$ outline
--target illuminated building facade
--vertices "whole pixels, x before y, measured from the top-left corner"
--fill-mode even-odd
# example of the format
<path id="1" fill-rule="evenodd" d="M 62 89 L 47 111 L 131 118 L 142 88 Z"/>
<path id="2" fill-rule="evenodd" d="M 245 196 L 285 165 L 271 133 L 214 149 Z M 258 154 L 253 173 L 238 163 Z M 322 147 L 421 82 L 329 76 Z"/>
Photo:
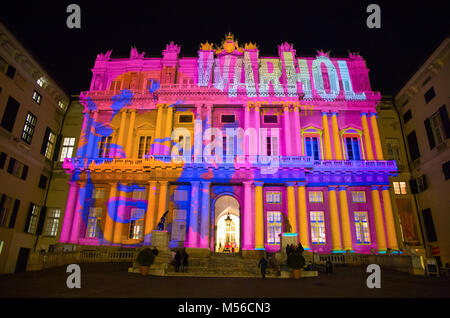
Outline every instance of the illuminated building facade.
<path id="1" fill-rule="evenodd" d="M 385 252 L 388 248 L 398 251 L 397 235 L 398 221 L 392 210 L 389 188 L 389 177 L 397 174 L 396 162 L 384 160 L 374 107 L 380 102 L 380 94 L 371 90 L 365 61 L 356 53 L 344 58 L 330 58 L 327 53 L 319 52 L 316 57 L 298 58 L 292 44 L 285 43 L 278 46 L 278 57 L 260 57 L 256 44 L 248 43 L 241 47 L 231 34 L 219 46 L 215 48 L 209 43 L 201 44 L 197 57 L 180 57 L 180 48 L 173 43 L 168 44 L 160 58 L 147 58 L 133 47 L 129 58 L 111 58 L 111 51 L 96 56 L 90 90 L 80 94 L 80 102 L 85 106 L 84 121 L 76 157 L 65 159 L 64 167 L 71 176 L 70 187 L 60 239 L 61 243 L 85 245 L 141 246 L 151 244 L 151 234 L 167 210 L 164 229 L 170 233 L 170 247 L 184 247 L 207 251 L 231 251 L 252 254 L 254 250 L 278 251 L 280 247 L 280 233 L 298 233 L 298 239 L 306 249 L 320 253 L 352 251 L 356 253 Z"/>

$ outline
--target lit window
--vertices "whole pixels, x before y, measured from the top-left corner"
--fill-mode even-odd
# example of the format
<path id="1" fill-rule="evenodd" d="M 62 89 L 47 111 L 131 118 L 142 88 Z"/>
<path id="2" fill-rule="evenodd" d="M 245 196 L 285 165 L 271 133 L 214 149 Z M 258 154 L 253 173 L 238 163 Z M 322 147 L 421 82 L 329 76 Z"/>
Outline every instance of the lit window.
<path id="1" fill-rule="evenodd" d="M 71 158 L 73 153 L 75 140 L 75 137 L 64 137 L 63 142 L 62 150 L 61 151 L 60 159 L 61 163 L 66 158 Z"/>
<path id="2" fill-rule="evenodd" d="M 109 158 L 110 148 L 112 137 L 110 136 L 106 137 L 102 137 L 100 143 L 99 151 L 98 156 L 100 158 Z"/>
<path id="3" fill-rule="evenodd" d="M 151 146 L 151 136 L 141 136 L 139 141 L 138 158 L 141 159 L 146 155 L 149 155 Z"/>
<path id="4" fill-rule="evenodd" d="M 321 191 L 310 191 L 309 194 L 309 202 L 318 203 L 322 203 L 323 201 L 323 192 Z"/>
<path id="5" fill-rule="evenodd" d="M 356 232 L 356 242 L 359 244 L 370 244 L 370 235 L 368 221 L 368 213 L 366 212 L 354 212 L 354 220 Z"/>
<path id="6" fill-rule="evenodd" d="M 102 213 L 102 208 L 100 207 L 91 207 L 89 209 L 88 222 L 86 230 L 86 237 L 89 238 L 95 238 L 98 236 L 100 229 L 100 224 Z"/>
<path id="7" fill-rule="evenodd" d="M 103 188 L 95 188 L 93 191 L 92 198 L 95 199 L 104 199 L 105 197 L 105 189 Z"/>
<path id="8" fill-rule="evenodd" d="M 132 208 L 131 211 L 130 222 L 129 235 L 129 239 L 142 239 L 143 237 L 144 223 L 144 217 L 145 211 L 144 209 Z"/>
<path id="9" fill-rule="evenodd" d="M 37 84 L 41 87 L 44 87 L 44 80 L 43 82 L 42 78 L 40 78 L 37 80 Z"/>
<path id="10" fill-rule="evenodd" d="M 29 144 L 31 144 L 32 139 L 34 132 L 35 127 L 37 119 L 32 113 L 28 112 L 25 122 L 21 138 L 26 142 Z"/>
<path id="11" fill-rule="evenodd" d="M 145 187 L 141 188 L 143 189 L 134 189 L 133 192 L 133 200 L 145 200 L 147 199 Z"/>
<path id="12" fill-rule="evenodd" d="M 33 234 L 37 233 L 36 232 L 39 216 L 40 207 L 32 203 L 32 205 L 30 213 L 31 213 L 27 230 L 27 233 Z"/>
<path id="13" fill-rule="evenodd" d="M 320 158 L 319 146 L 319 142 L 317 137 L 305 137 L 305 152 L 307 156 L 313 157 L 314 160 L 319 160 Z"/>
<path id="14" fill-rule="evenodd" d="M 45 228 L 44 235 L 47 236 L 56 237 L 58 229 L 60 216 L 61 214 L 61 210 L 59 209 L 49 209 L 47 218 L 47 222 Z"/>
<path id="15" fill-rule="evenodd" d="M 174 209 L 173 212 L 173 219 L 171 236 L 171 240 L 180 241 L 185 241 L 186 229 L 187 210 L 181 209 Z"/>
<path id="16" fill-rule="evenodd" d="M 32 97 L 34 101 L 38 104 L 42 103 L 41 102 L 42 96 L 36 91 L 35 90 Z"/>
<path id="17" fill-rule="evenodd" d="M 65 108 L 65 104 L 61 101 L 59 101 L 58 104 L 59 107 L 64 110 Z"/>
<path id="18" fill-rule="evenodd" d="M 45 152 L 45 157 L 51 160 L 55 146 L 56 140 L 56 136 L 53 132 L 49 131 L 48 139 L 47 140 L 47 144 Z"/>
<path id="19" fill-rule="evenodd" d="M 324 216 L 324 212 L 322 211 L 311 211 L 310 214 L 311 236 L 311 240 L 312 244 L 325 244 L 326 240 L 325 231 Z"/>
<path id="20" fill-rule="evenodd" d="M 112 91 L 116 91 L 120 90 L 121 86 L 121 81 L 117 80 L 116 81 L 112 81 L 111 83 L 110 90 Z"/>
<path id="21" fill-rule="evenodd" d="M 282 217 L 281 212 L 273 211 L 268 211 L 267 214 L 267 240 L 268 244 L 273 245 L 279 245 L 280 243 L 280 235 L 282 232 Z"/>
<path id="22" fill-rule="evenodd" d="M 406 182 L 393 182 L 394 193 L 397 194 L 407 194 Z"/>
<path id="23" fill-rule="evenodd" d="M 281 192 L 273 192 L 271 191 L 266 193 L 266 203 L 281 203 Z"/>
<path id="24" fill-rule="evenodd" d="M 266 137 L 267 156 L 278 156 L 279 154 L 279 148 L 278 137 L 276 136 L 272 136 L 270 137 Z"/>
<path id="25" fill-rule="evenodd" d="M 365 193 L 364 191 L 352 191 L 352 202 L 357 203 L 364 203 L 366 202 L 366 198 Z"/>

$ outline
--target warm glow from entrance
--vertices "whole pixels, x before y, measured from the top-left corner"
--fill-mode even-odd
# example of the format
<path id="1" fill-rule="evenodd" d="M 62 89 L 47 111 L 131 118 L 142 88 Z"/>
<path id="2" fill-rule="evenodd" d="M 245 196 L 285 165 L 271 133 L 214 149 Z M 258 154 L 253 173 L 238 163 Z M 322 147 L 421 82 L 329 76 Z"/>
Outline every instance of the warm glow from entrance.
<path id="1" fill-rule="evenodd" d="M 231 213 L 226 213 L 221 216 L 217 222 L 216 247 L 216 252 L 224 252 L 226 253 L 239 252 L 239 243 L 240 239 L 239 235 L 240 231 L 239 226 L 240 222 L 239 217 Z M 227 224 L 226 220 L 229 215 L 232 221 Z"/>

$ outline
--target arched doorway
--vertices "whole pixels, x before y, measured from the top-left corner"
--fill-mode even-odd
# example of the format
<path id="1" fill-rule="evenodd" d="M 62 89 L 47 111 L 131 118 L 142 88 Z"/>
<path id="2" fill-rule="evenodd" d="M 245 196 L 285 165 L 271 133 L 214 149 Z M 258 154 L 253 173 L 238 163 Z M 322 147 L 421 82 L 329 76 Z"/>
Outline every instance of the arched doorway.
<path id="1" fill-rule="evenodd" d="M 231 195 L 222 195 L 216 200 L 214 208 L 215 214 L 215 232 L 214 251 L 224 253 L 238 253 L 240 250 L 240 206 L 238 201 Z"/>

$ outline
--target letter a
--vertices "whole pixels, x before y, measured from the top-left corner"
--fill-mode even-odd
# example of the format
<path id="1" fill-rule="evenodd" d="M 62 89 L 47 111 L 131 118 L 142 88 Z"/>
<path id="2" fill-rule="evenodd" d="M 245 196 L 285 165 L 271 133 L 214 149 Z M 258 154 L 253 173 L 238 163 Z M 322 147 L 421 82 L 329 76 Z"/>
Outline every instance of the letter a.
<path id="1" fill-rule="evenodd" d="M 376 28 L 381 28 L 381 10 L 379 5 L 375 4 L 371 4 L 367 7 L 366 12 L 369 13 L 373 13 L 368 16 L 366 21 L 367 27 L 371 29 Z"/>
<path id="2" fill-rule="evenodd" d="M 80 266 L 76 264 L 69 264 L 66 270 L 66 273 L 73 273 L 68 276 L 66 283 L 67 287 L 71 289 L 74 288 L 81 288 L 81 273 Z"/>
<path id="3" fill-rule="evenodd" d="M 381 283 L 380 266 L 376 264 L 371 264 L 367 267 L 366 272 L 369 273 L 373 273 L 367 277 L 366 283 L 367 287 L 371 289 L 376 288 L 381 288 Z"/>
<path id="4" fill-rule="evenodd" d="M 79 5 L 77 4 L 71 4 L 67 7 L 66 11 L 67 13 L 71 13 L 67 18 L 66 23 L 68 28 L 70 29 L 77 28 L 81 28 L 81 10 Z"/>

